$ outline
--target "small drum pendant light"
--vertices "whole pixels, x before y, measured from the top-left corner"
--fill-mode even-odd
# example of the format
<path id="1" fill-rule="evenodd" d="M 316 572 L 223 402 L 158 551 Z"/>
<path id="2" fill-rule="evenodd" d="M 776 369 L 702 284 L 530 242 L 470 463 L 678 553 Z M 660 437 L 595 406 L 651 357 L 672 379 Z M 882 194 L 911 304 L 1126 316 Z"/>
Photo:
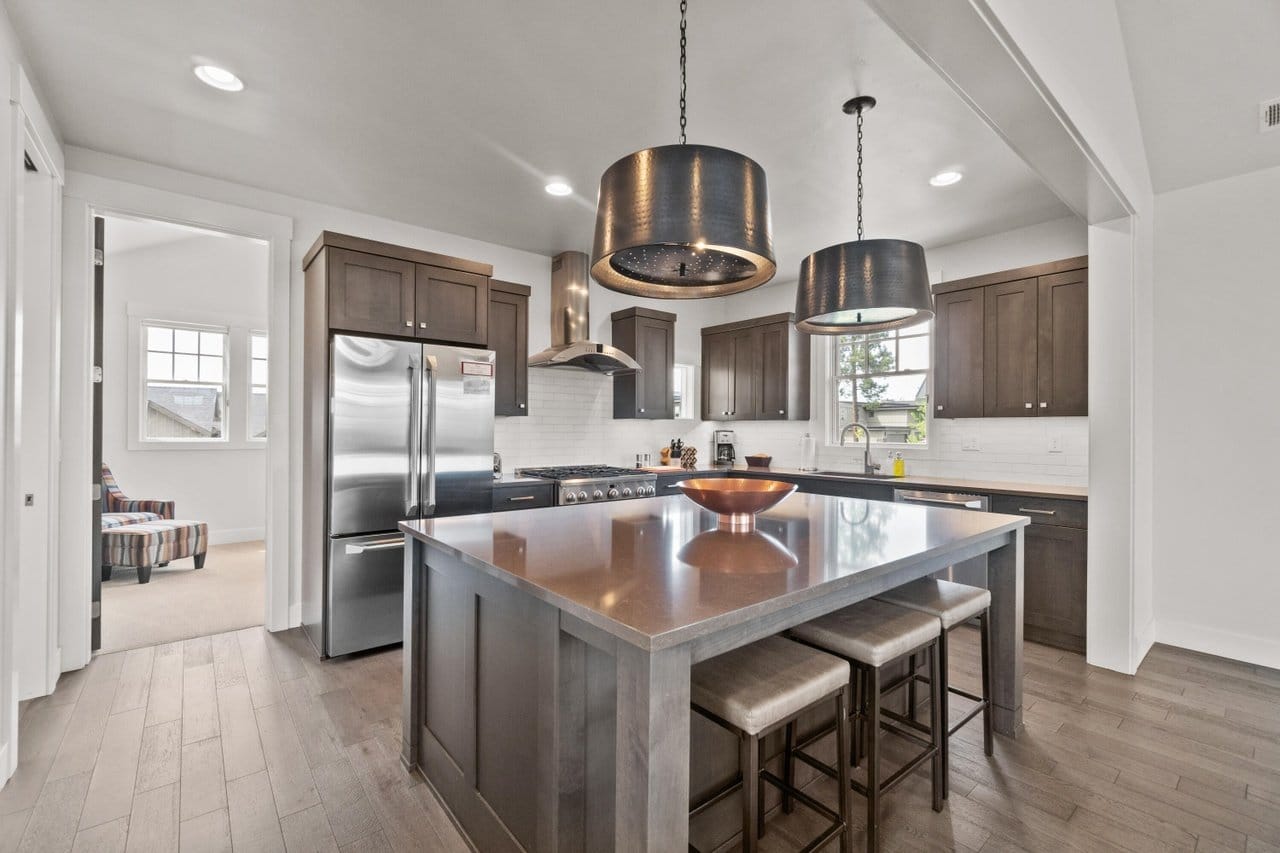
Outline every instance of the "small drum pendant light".
<path id="1" fill-rule="evenodd" d="M 857 115 L 857 241 L 830 246 L 810 255 L 802 262 L 796 303 L 797 329 L 812 334 L 858 334 L 883 331 L 919 323 L 933 317 L 933 302 L 923 247 L 917 243 L 894 239 L 863 240 L 862 124 L 864 111 L 875 106 L 875 98 L 860 95 L 845 103 L 843 110 Z"/>
<path id="2" fill-rule="evenodd" d="M 664 298 L 703 298 L 741 292 L 768 282 L 775 274 L 767 185 L 763 169 L 751 159 L 725 148 L 686 144 L 686 0 L 680 3 L 680 144 L 645 149 L 618 160 L 602 174 L 590 274 L 605 288 L 631 295 Z"/>

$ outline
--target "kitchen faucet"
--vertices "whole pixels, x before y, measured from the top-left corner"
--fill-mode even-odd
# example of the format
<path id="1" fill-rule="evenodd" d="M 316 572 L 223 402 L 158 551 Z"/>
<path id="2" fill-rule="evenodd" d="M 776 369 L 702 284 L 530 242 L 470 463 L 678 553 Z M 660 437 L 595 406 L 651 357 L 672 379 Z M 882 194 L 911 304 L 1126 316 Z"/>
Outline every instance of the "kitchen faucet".
<path id="1" fill-rule="evenodd" d="M 871 475 L 880 470 L 880 464 L 873 464 L 871 460 L 870 439 L 870 434 L 868 429 L 864 424 L 857 422 L 852 422 L 844 427 L 840 436 L 840 446 L 844 447 L 846 442 L 847 434 L 855 428 L 859 428 L 863 431 L 865 439 L 864 462 L 864 475 Z"/>

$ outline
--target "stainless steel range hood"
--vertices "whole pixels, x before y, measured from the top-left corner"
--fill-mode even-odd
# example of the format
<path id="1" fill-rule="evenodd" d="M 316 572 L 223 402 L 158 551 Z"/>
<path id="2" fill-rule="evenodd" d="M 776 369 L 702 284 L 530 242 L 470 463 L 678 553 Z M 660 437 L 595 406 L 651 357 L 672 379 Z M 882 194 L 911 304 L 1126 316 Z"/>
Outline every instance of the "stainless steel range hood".
<path id="1" fill-rule="evenodd" d="M 552 274 L 551 347 L 529 356 L 528 367 L 574 368 L 609 375 L 638 373 L 642 368 L 632 357 L 615 347 L 589 340 L 589 257 L 583 252 L 563 252 L 552 259 Z"/>

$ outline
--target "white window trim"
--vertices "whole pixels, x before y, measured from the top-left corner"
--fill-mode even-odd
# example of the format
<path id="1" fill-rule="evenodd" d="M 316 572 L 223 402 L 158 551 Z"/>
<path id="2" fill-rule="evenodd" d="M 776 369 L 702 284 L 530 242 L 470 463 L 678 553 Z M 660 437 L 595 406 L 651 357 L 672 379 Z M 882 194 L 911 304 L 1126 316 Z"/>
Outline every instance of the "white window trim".
<path id="1" fill-rule="evenodd" d="M 700 410 L 701 406 L 701 401 L 699 385 L 700 379 L 700 365 L 693 363 L 678 362 L 673 365 L 673 370 L 682 369 L 686 371 L 688 376 L 684 405 L 684 414 L 677 416 L 675 420 L 686 421 L 692 421 L 701 420 Z"/>
<path id="2" fill-rule="evenodd" d="M 824 355 L 824 395 L 827 418 L 825 433 L 825 447 L 830 448 L 843 448 L 862 447 L 865 440 L 854 441 L 842 446 L 836 433 L 839 424 L 838 397 L 836 390 L 835 358 L 838 335 L 831 335 L 827 337 Z M 926 407 L 926 441 L 922 443 L 892 442 L 872 442 L 872 450 L 905 451 L 925 451 L 929 449 L 934 426 L 933 405 Z M 935 331 L 931 320 L 929 334 L 929 362 L 926 381 L 929 401 L 933 401 L 935 366 Z"/>
<path id="3" fill-rule="evenodd" d="M 267 397 L 269 402 L 271 393 L 269 379 L 271 350 L 270 335 L 265 329 L 251 328 L 246 333 L 244 377 L 245 387 L 245 404 L 243 410 L 243 426 L 245 440 L 253 446 L 265 446 L 269 438 L 270 432 L 268 424 L 268 436 L 260 438 L 254 437 L 251 433 L 250 421 L 251 417 L 250 405 L 254 384 L 252 380 L 252 338 L 257 335 L 267 339 L 268 353 L 267 362 L 268 372 Z"/>
<path id="4" fill-rule="evenodd" d="M 248 359 L 250 330 L 267 326 L 263 319 L 238 315 L 196 312 L 129 302 L 127 306 L 128 324 L 128 396 L 126 433 L 128 450 L 133 451 L 222 451 L 265 450 L 269 440 L 248 439 Z M 224 375 L 227 386 L 224 420 L 226 433 L 222 439 L 149 439 L 144 437 L 145 411 L 146 361 L 143 355 L 145 344 L 143 332 L 144 322 L 227 333 L 228 339 L 224 363 Z M 242 361 L 246 364 L 242 369 L 235 366 Z M 235 381 L 242 371 L 244 380 Z"/>

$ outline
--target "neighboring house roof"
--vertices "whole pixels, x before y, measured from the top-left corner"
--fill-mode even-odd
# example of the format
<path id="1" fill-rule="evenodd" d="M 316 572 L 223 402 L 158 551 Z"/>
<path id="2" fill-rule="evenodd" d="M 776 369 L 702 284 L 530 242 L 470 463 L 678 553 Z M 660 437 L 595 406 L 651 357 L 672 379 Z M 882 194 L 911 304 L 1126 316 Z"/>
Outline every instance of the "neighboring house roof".
<path id="1" fill-rule="evenodd" d="M 219 389 L 203 387 L 151 385 L 147 388 L 149 409 L 181 424 L 199 436 L 212 437 L 220 435 L 221 421 Z"/>

